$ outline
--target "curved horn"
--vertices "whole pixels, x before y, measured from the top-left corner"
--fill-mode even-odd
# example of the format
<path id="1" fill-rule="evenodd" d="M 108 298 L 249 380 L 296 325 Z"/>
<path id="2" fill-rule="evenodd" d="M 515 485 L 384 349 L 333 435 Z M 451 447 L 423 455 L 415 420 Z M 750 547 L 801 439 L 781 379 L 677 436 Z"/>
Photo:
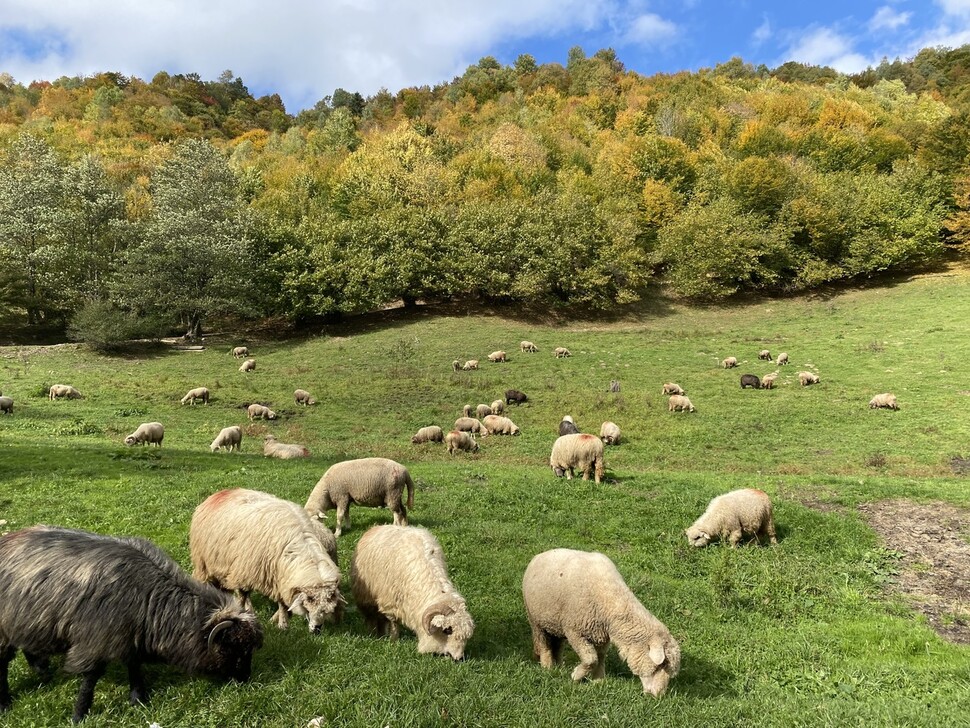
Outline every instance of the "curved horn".
<path id="1" fill-rule="evenodd" d="M 207 644 L 207 648 L 211 651 L 213 647 L 215 639 L 221 632 L 233 626 L 233 620 L 223 620 L 216 625 L 211 631 L 208 637 Z"/>

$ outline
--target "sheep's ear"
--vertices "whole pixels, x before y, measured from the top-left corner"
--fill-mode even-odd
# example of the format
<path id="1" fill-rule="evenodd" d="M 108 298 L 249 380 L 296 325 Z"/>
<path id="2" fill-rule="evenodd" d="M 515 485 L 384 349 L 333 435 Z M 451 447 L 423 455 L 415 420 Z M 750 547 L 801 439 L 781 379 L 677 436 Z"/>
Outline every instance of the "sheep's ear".
<path id="1" fill-rule="evenodd" d="M 289 607 L 289 611 L 294 614 L 302 614 L 305 610 L 304 603 L 305 599 L 305 595 L 301 590 L 297 595 Z"/>
<path id="2" fill-rule="evenodd" d="M 662 665 L 666 659 L 665 651 L 662 644 L 656 643 L 651 645 L 649 652 L 649 657 L 654 664 L 658 666 Z"/>

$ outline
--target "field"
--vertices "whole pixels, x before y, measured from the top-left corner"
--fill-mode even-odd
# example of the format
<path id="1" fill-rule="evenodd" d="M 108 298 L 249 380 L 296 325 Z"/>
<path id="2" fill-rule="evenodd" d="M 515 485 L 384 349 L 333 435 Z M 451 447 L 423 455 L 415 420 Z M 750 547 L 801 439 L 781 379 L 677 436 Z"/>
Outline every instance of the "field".
<path id="1" fill-rule="evenodd" d="M 477 622 L 464 662 L 417 654 L 412 634 L 394 643 L 369 636 L 353 607 L 341 624 L 312 636 L 298 617 L 282 633 L 268 622 L 276 606 L 255 600 L 267 636 L 247 685 L 223 685 L 160 666 L 149 669 L 152 698 L 147 706 L 129 707 L 124 669 L 114 665 L 100 682 L 87 726 L 302 726 L 318 715 L 330 726 L 633 726 L 966 725 L 970 694 L 970 650 L 939 637 L 911 599 L 889 588 L 910 565 L 902 551 L 880 539 L 866 520 L 874 504 L 895 503 L 900 512 L 957 507 L 956 541 L 968 544 L 970 487 L 963 473 L 970 454 L 970 285 L 970 278 L 956 270 L 868 288 L 716 308 L 688 307 L 661 298 L 607 319 L 508 318 L 490 311 L 388 312 L 300 339 L 273 340 L 246 334 L 207 340 L 203 353 L 154 348 L 112 359 L 68 347 L 1 350 L 0 390 L 16 399 L 15 415 L 0 418 L 0 517 L 5 531 L 40 522 L 150 538 L 191 569 L 186 539 L 192 511 L 207 495 L 226 487 L 258 488 L 302 504 L 326 467 L 343 459 L 379 455 L 405 463 L 418 483 L 411 523 L 431 529 L 443 544 L 451 575 Z M 569 678 L 576 656 L 567 648 L 563 667 L 545 672 L 534 662 L 521 596 L 521 576 L 532 555 L 556 546 L 601 551 L 614 560 L 630 587 L 681 643 L 684 666 L 665 697 L 654 701 L 613 651 L 604 682 L 573 684 Z M 761 487 L 774 498 L 779 545 L 690 549 L 682 532 L 717 494 L 739 487 Z M 490 403 L 510 387 L 526 391 L 531 401 L 509 411 L 522 436 L 484 438 L 479 453 L 449 457 L 441 445 L 411 446 L 410 435 L 426 423 L 449 427 L 465 404 Z M 623 428 L 623 444 L 608 450 L 603 484 L 554 478 L 546 463 L 563 414 L 591 433 L 609 418 Z M 40 686 L 19 656 L 10 670 L 14 704 L 3 725 L 48 726 L 67 723 L 78 682 L 64 674 Z M 352 507 L 352 528 L 338 540 L 344 593 L 349 596 L 348 566 L 355 542 L 370 525 L 391 522 L 387 511 Z M 773 371 L 756 357 L 761 348 L 792 355 L 773 391 L 740 390 L 739 374 Z M 261 437 L 268 432 L 311 449 L 310 459 L 284 462 L 261 457 Z M 123 447 L 123 436 L 152 419 L 167 426 L 162 450 Z M 211 454 L 207 446 L 222 426 L 245 424 L 242 454 Z M 684 386 L 698 411 L 669 414 L 660 386 L 671 379 Z M 939 626 L 966 640 L 967 605 L 935 610 Z M 241 404 L 268 402 L 283 416 L 279 422 L 249 424 Z M 84 400 L 48 402 L 45 391 L 53 383 L 71 383 L 87 395 Z M 243 375 L 228 350 L 246 342 L 258 363 L 256 372 Z M 205 385 L 214 393 L 210 406 L 179 406 L 187 389 Z M 899 397 L 900 411 L 868 410 L 869 397 L 890 390 Z M 292 403 L 295 387 L 308 388 L 321 403 L 306 409 Z M 455 358 L 484 360 L 478 372 L 451 372 Z M 799 387 L 797 371 L 818 371 L 819 385 Z M 484 361 L 497 348 L 510 352 L 506 365 Z M 519 354 L 521 339 L 537 342 L 539 354 Z M 717 366 L 726 355 L 739 357 L 738 370 Z M 550 352 L 560 344 L 574 356 L 557 360 Z M 612 378 L 621 381 L 620 393 L 607 392 Z"/>

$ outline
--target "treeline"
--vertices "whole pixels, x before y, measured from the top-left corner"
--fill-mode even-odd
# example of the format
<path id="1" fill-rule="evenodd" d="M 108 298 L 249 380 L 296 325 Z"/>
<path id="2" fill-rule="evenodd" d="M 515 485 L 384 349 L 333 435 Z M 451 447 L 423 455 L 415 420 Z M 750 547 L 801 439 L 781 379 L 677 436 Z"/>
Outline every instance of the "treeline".
<path id="1" fill-rule="evenodd" d="M 523 55 L 510 67 L 486 57 L 450 83 L 364 97 L 342 89 L 293 117 L 276 96 L 253 98 L 241 80 L 228 71 L 214 82 L 160 72 L 149 82 L 110 73 L 24 85 L 0 74 L 0 316 L 10 327 L 71 328 L 78 337 L 98 341 L 146 334 L 178 325 L 196 331 L 205 317 L 220 314 L 306 318 L 373 309 L 401 299 L 408 303 L 472 297 L 495 302 L 555 302 L 604 308 L 636 300 L 648 284 L 660 283 L 685 296 L 714 299 L 754 290 L 781 292 L 923 264 L 968 237 L 970 124 L 970 48 L 924 50 L 909 62 L 887 62 L 854 77 L 791 62 L 771 71 L 736 59 L 701 72 L 644 77 L 626 70 L 610 49 L 588 56 L 574 47 L 566 64 L 540 64 Z"/>

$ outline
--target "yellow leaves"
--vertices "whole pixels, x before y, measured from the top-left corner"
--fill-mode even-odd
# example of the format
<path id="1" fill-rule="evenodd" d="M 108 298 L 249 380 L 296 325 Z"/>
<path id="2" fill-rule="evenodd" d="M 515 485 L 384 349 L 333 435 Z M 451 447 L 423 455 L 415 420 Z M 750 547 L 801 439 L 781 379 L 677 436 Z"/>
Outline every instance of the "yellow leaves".
<path id="1" fill-rule="evenodd" d="M 527 173 L 533 173 L 545 168 L 547 160 L 546 150 L 530 135 L 520 127 L 510 123 L 504 123 L 497 129 L 488 142 L 487 148 L 492 155 L 513 167 Z"/>
<path id="2" fill-rule="evenodd" d="M 875 119 L 872 113 L 856 103 L 847 99 L 826 98 L 822 106 L 818 121 L 819 126 L 833 130 L 842 130 L 854 128 L 864 132 L 875 125 Z"/>
<path id="3" fill-rule="evenodd" d="M 125 190 L 124 198 L 127 217 L 131 220 L 143 220 L 148 218 L 152 211 L 152 199 L 150 189 L 150 179 L 148 175 L 139 175 Z"/>
<path id="4" fill-rule="evenodd" d="M 649 179 L 644 183 L 641 198 L 643 220 L 647 225 L 658 228 L 676 217 L 683 207 L 683 198 L 665 182 L 653 179 Z"/>

